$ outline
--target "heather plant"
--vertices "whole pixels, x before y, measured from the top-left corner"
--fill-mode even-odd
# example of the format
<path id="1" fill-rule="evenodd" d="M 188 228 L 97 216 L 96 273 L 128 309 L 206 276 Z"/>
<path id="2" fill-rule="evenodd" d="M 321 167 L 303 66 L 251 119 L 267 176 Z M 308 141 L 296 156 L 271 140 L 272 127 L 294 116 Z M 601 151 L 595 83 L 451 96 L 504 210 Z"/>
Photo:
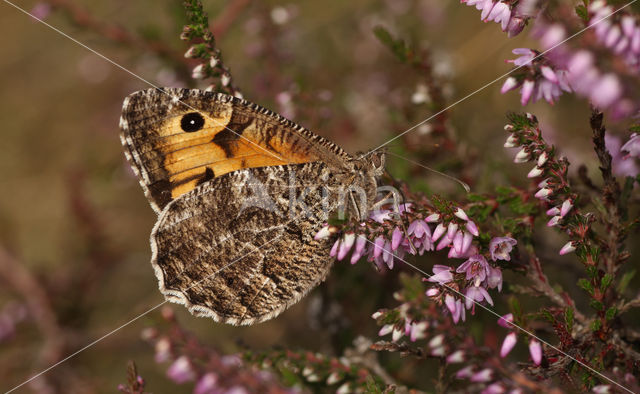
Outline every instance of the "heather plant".
<path id="1" fill-rule="evenodd" d="M 475 6 L 481 21 L 502 32 L 505 46 L 527 34 L 529 41 L 519 41 L 494 80 L 469 94 L 452 94 L 453 75 L 443 70 L 442 54 L 420 44 L 421 26 L 380 20 L 360 26 L 398 72 L 388 75 L 384 121 L 357 97 L 334 86 L 317 88 L 285 73 L 295 55 L 287 50 L 298 32 L 288 23 L 296 17 L 297 5 L 249 5 L 248 1 L 229 1 L 212 24 L 200 0 L 187 0 L 175 13 L 183 48 L 143 33 L 139 36 L 98 21 L 69 1 L 41 1 L 31 12 L 41 19 L 64 13 L 77 26 L 157 59 L 164 84 L 194 87 L 272 103 L 276 111 L 318 132 L 335 128 L 335 136 L 355 136 L 359 119 L 368 117 L 390 129 L 373 131 L 383 137 L 363 154 L 383 148 L 389 165 L 381 181 L 394 196 L 380 193 L 378 204 L 365 218 L 331 217 L 314 238 L 330 238 L 336 263 L 331 276 L 306 305 L 308 326 L 327 337 L 322 345 L 312 344 L 312 333 L 297 343 L 257 346 L 224 339 L 214 342 L 191 329 L 196 319 L 163 302 L 142 314 L 160 311 L 160 318 L 148 319 L 135 343 L 145 349 L 120 365 L 119 392 L 268 393 L 311 392 L 469 392 L 492 393 L 583 392 L 640 392 L 640 296 L 637 277 L 638 173 L 640 142 L 638 73 L 640 57 L 640 8 L 632 1 L 463 0 L 446 6 L 432 1 L 385 2 L 382 15 L 445 15 L 454 7 Z M 77 338 L 60 333 L 82 331 L 86 322 L 76 317 L 93 309 L 92 298 L 111 262 L 123 259 L 124 251 L 109 247 L 97 214 L 83 193 L 83 176 L 69 176 L 70 205 L 86 239 L 88 265 L 79 273 L 62 275 L 58 284 L 30 272 L 11 254 L 0 248 L 0 277 L 12 291 L 0 311 L 0 342 L 19 347 L 17 332 L 25 326 L 36 326 L 46 339 L 33 371 L 39 372 L 79 347 Z M 476 149 L 456 127 L 467 114 L 455 107 L 485 88 L 507 97 L 511 111 L 489 124 L 474 124 L 472 132 L 499 135 L 500 142 L 487 136 L 489 148 Z M 240 55 L 259 65 L 252 80 L 239 78 L 228 59 L 235 48 L 222 49 L 222 38 L 246 6 L 253 13 L 243 28 L 252 39 Z M 97 391 L 101 384 L 67 366 L 62 379 L 44 375 L 29 383 L 33 391 L 64 392 L 68 384 Z M 509 164 L 491 168 L 487 177 L 480 168 L 494 156 L 507 155 Z M 364 82 L 353 82 L 346 88 L 374 93 L 375 77 Z M 563 119 L 562 126 L 573 129 L 569 142 L 562 139 L 551 114 Z M 365 107 L 352 113 L 334 104 L 342 93 L 351 107 Z M 583 156 L 572 154 L 577 146 L 590 146 Z M 579 111 L 562 106 L 568 99 Z M 370 49 L 363 43 L 358 56 Z"/>

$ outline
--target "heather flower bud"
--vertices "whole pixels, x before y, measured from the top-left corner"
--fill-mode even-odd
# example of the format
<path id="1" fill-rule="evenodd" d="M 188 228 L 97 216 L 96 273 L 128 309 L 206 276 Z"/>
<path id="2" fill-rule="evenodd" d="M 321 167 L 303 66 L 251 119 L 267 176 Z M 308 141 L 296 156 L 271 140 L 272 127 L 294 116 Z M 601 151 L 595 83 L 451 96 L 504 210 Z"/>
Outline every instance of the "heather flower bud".
<path id="1" fill-rule="evenodd" d="M 527 177 L 530 178 L 535 178 L 540 176 L 541 174 L 542 176 L 543 171 L 540 167 L 536 166 L 528 173 Z"/>
<path id="2" fill-rule="evenodd" d="M 433 242 L 437 241 L 445 232 L 446 231 L 446 227 L 441 223 L 439 223 L 436 227 L 431 238 Z"/>
<path id="3" fill-rule="evenodd" d="M 535 195 L 535 197 L 540 199 L 544 199 L 550 195 L 552 194 L 552 190 L 549 188 L 541 188 Z"/>
<path id="4" fill-rule="evenodd" d="M 553 207 L 546 211 L 546 215 L 551 216 L 561 215 L 560 214 L 561 210 L 557 207 Z"/>
<path id="5" fill-rule="evenodd" d="M 532 338 L 529 345 L 529 349 L 531 357 L 535 365 L 540 365 L 540 364 L 542 360 L 542 348 L 540 342 L 537 340 Z"/>
<path id="6" fill-rule="evenodd" d="M 197 57 L 197 50 L 195 46 L 191 46 L 185 53 L 184 56 L 186 58 L 192 58 Z"/>
<path id="7" fill-rule="evenodd" d="M 573 241 L 570 241 L 563 246 L 559 252 L 559 255 L 564 255 L 572 252 L 576 250 L 576 248 L 573 243 Z"/>
<path id="8" fill-rule="evenodd" d="M 451 354 L 446 358 L 446 362 L 449 364 L 457 363 L 461 363 L 465 361 L 464 353 L 465 352 L 461 350 L 457 350 Z"/>
<path id="9" fill-rule="evenodd" d="M 457 208 L 457 209 L 454 214 L 454 215 L 463 220 L 468 221 L 469 219 L 466 213 L 461 208 Z"/>
<path id="10" fill-rule="evenodd" d="M 194 68 L 192 72 L 192 78 L 197 79 L 201 79 L 205 77 L 205 69 L 203 64 L 200 64 L 195 67 Z"/>
<path id="11" fill-rule="evenodd" d="M 218 63 L 219 59 L 215 56 L 212 56 L 209 60 L 209 64 L 211 68 L 215 68 Z"/>
<path id="12" fill-rule="evenodd" d="M 513 136 L 515 135 L 510 135 L 507 139 L 503 146 L 506 148 L 512 148 L 517 147 L 519 146 L 517 137 Z"/>
<path id="13" fill-rule="evenodd" d="M 548 227 L 556 226 L 560 221 L 562 218 L 563 217 L 559 215 L 557 216 L 552 217 L 547 224 Z"/>
<path id="14" fill-rule="evenodd" d="M 515 332 L 510 332 L 505 338 L 502 344 L 500 355 L 503 358 L 507 356 L 515 346 L 517 342 L 517 336 Z"/>
<path id="15" fill-rule="evenodd" d="M 472 234 L 474 236 L 478 236 L 479 234 L 479 232 L 477 226 L 473 221 L 469 220 L 468 222 L 467 220 L 466 226 L 465 226 L 468 232 Z"/>
<path id="16" fill-rule="evenodd" d="M 526 162 L 530 160 L 530 155 L 526 148 L 523 148 L 517 153 L 514 159 L 514 162 L 517 163 L 522 163 Z"/>
<path id="17" fill-rule="evenodd" d="M 564 201 L 560 209 L 560 216 L 564 217 L 568 212 L 572 209 L 573 205 L 570 199 Z"/>
<path id="18" fill-rule="evenodd" d="M 503 94 L 517 87 L 518 83 L 517 79 L 513 77 L 510 77 L 505 80 L 500 92 Z"/>
<path id="19" fill-rule="evenodd" d="M 447 236 L 451 239 L 453 239 L 458 228 L 458 224 L 453 222 L 450 222 L 447 229 Z"/>
<path id="20" fill-rule="evenodd" d="M 425 222 L 430 223 L 434 223 L 439 221 L 440 219 L 440 215 L 436 213 L 430 215 L 425 218 Z"/>
<path id="21" fill-rule="evenodd" d="M 546 152 L 543 152 L 538 158 L 537 162 L 537 166 L 540 167 L 541 167 L 545 164 L 548 159 L 548 156 Z"/>

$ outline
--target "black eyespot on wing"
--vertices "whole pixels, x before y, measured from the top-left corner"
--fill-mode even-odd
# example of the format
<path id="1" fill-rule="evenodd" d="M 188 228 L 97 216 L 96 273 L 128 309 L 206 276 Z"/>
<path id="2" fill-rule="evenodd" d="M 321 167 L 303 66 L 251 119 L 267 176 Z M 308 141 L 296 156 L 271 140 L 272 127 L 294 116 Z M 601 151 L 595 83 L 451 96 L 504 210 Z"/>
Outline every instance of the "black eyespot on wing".
<path id="1" fill-rule="evenodd" d="M 188 132 L 195 132 L 200 130 L 203 128 L 205 121 L 202 115 L 196 112 L 192 112 L 184 115 L 181 120 L 181 127 L 183 131 Z"/>

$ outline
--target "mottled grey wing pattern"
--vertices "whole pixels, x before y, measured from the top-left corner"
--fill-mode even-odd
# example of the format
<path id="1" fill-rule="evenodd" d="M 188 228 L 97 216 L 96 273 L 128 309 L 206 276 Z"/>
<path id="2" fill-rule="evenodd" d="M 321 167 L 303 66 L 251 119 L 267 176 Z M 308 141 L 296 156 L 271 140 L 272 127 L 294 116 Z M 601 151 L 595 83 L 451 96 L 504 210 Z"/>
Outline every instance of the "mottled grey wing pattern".
<path id="1" fill-rule="evenodd" d="M 168 204 L 161 213 L 151 235 L 152 261 L 162 293 L 171 301 L 183 304 L 194 314 L 230 324 L 247 325 L 273 318 L 300 299 L 326 277 L 332 264 L 329 239 L 315 240 L 314 236 L 326 220 L 326 210 L 321 209 L 321 196 L 319 192 L 302 193 L 305 186 L 329 186 L 337 179 L 324 162 L 308 163 L 246 169 L 226 174 L 203 184 Z M 294 185 L 295 198 L 304 203 L 315 215 L 308 217 L 299 205 L 293 207 L 296 215 L 291 215 L 290 179 L 308 183 Z M 263 184 L 271 200 L 265 203 L 264 198 L 255 192 Z"/>

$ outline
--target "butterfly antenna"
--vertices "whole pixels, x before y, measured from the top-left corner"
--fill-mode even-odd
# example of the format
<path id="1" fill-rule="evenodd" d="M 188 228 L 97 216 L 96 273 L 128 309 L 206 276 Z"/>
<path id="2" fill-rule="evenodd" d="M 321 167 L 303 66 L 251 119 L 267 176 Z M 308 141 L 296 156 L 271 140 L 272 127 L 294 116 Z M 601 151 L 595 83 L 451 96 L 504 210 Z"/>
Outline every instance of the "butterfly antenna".
<path id="1" fill-rule="evenodd" d="M 407 161 L 413 164 L 438 174 L 444 177 L 456 182 L 462 186 L 466 192 L 466 193 L 470 193 L 471 190 L 469 185 L 461 180 L 457 178 L 434 169 L 412 160 L 402 156 L 389 151 L 385 153 Z"/>

